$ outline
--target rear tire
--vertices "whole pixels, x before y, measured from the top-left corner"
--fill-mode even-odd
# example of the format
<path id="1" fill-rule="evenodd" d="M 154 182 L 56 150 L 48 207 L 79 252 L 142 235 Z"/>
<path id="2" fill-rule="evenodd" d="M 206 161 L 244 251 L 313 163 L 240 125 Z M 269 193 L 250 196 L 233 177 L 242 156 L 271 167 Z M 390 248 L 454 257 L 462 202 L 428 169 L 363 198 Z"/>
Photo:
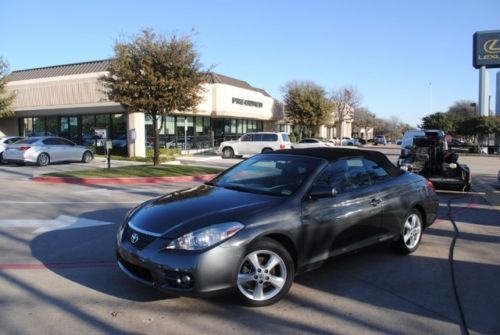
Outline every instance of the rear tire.
<path id="1" fill-rule="evenodd" d="M 398 240 L 393 242 L 392 246 L 394 249 L 396 251 L 403 254 L 409 254 L 414 252 L 418 247 L 420 243 L 422 235 L 423 229 L 423 223 L 420 212 L 413 208 L 405 218 L 402 224 L 400 236 Z"/>
<path id="2" fill-rule="evenodd" d="M 252 244 L 241 261 L 237 271 L 236 284 L 239 297 L 247 305 L 257 307 L 270 305 L 278 301 L 287 293 L 291 286 L 293 281 L 295 272 L 294 263 L 290 255 L 282 245 L 271 239 L 264 238 Z"/>
<path id="3" fill-rule="evenodd" d="M 227 158 L 232 158 L 234 157 L 234 153 L 233 149 L 229 147 L 225 147 L 222 152 L 222 158 L 229 159 Z"/>
<path id="4" fill-rule="evenodd" d="M 46 153 L 40 153 L 37 159 L 37 165 L 40 166 L 47 166 L 50 162 L 50 158 L 48 154 Z"/>
<path id="5" fill-rule="evenodd" d="M 270 148 L 264 148 L 262 151 L 262 153 L 272 152 L 273 150 Z"/>

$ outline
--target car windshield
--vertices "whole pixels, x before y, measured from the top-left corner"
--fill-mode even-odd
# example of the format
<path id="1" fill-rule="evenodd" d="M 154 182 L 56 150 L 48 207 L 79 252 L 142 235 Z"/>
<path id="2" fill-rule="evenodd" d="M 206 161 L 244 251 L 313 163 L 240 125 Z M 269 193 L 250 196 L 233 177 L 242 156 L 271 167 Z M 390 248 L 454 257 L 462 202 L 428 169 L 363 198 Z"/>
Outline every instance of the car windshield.
<path id="1" fill-rule="evenodd" d="M 283 155 L 259 155 L 248 159 L 219 177 L 211 183 L 216 186 L 239 191 L 246 192 L 279 196 L 287 196 L 293 194 L 320 164 L 323 160 L 315 158 L 299 156 Z"/>

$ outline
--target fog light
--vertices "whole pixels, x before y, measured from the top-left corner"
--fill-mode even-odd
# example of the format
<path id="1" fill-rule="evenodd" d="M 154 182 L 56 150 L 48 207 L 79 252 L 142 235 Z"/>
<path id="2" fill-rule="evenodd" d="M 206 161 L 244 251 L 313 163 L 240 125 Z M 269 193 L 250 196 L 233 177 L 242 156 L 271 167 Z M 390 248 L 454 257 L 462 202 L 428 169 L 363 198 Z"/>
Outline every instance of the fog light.
<path id="1" fill-rule="evenodd" d="M 177 275 L 175 281 L 178 286 L 183 287 L 188 287 L 192 285 L 192 280 L 191 276 L 186 274 L 181 274 L 183 275 Z"/>

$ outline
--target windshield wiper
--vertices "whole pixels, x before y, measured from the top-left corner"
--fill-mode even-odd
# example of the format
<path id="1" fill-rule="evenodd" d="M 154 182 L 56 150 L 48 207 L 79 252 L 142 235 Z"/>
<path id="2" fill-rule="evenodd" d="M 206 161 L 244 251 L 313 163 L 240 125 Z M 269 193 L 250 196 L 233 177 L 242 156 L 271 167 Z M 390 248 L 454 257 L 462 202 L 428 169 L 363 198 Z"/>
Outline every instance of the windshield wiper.
<path id="1" fill-rule="evenodd" d="M 276 196 L 278 195 L 274 193 L 266 190 L 260 189 L 250 188 L 237 184 L 227 184 L 222 186 L 224 188 L 238 191 L 250 193 L 259 194 L 272 195 Z"/>

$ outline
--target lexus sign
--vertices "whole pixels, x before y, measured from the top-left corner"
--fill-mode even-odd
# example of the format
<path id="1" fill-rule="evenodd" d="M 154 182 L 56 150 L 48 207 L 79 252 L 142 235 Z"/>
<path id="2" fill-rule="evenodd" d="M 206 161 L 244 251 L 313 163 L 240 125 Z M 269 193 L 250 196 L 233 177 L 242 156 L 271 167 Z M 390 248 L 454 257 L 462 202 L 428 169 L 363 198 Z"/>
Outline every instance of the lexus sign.
<path id="1" fill-rule="evenodd" d="M 473 36 L 473 66 L 477 69 L 483 66 L 487 68 L 500 68 L 500 30 L 493 31 L 486 31 L 476 32 Z"/>

